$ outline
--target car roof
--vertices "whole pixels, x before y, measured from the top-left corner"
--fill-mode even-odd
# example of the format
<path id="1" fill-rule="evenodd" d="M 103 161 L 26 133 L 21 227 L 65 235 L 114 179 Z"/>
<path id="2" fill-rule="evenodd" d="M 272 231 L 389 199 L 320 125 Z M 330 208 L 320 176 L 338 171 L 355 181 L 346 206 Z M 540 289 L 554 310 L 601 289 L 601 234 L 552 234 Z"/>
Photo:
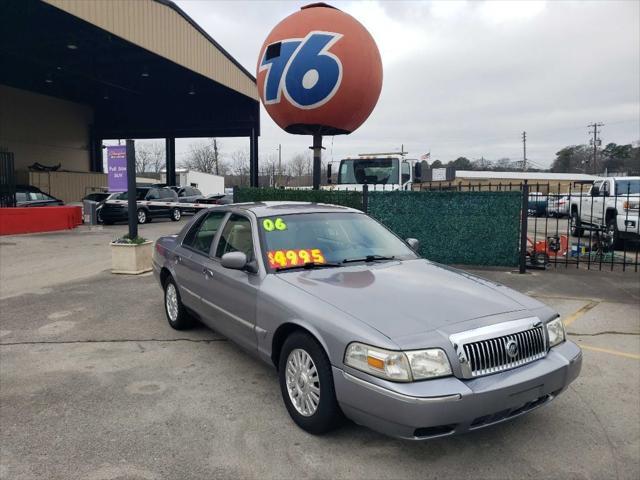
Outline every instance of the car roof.
<path id="1" fill-rule="evenodd" d="M 228 205 L 227 207 L 249 211 L 258 217 L 264 217 L 278 215 L 318 213 L 342 213 L 347 212 L 358 213 L 362 213 L 361 211 L 347 207 L 330 204 L 289 201 L 265 201 L 263 202 L 237 203 Z"/>

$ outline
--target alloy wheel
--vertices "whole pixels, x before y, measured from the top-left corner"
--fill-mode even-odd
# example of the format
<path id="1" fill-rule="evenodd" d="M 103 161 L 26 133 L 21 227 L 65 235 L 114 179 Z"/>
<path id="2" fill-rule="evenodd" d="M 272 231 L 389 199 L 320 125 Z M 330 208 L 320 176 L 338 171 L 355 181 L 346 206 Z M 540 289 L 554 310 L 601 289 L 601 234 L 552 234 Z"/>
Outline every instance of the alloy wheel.
<path id="1" fill-rule="evenodd" d="M 298 413 L 306 417 L 310 417 L 317 411 L 320 400 L 320 382 L 316 366 L 311 357 L 305 350 L 297 348 L 291 351 L 287 359 L 286 368 L 286 381 L 287 391 L 292 404 Z"/>
<path id="2" fill-rule="evenodd" d="M 174 283 L 168 283 L 166 289 L 166 294 L 165 298 L 166 306 L 167 313 L 170 321 L 174 322 L 177 320 L 179 307 L 178 306 L 178 301 L 177 292 Z"/>

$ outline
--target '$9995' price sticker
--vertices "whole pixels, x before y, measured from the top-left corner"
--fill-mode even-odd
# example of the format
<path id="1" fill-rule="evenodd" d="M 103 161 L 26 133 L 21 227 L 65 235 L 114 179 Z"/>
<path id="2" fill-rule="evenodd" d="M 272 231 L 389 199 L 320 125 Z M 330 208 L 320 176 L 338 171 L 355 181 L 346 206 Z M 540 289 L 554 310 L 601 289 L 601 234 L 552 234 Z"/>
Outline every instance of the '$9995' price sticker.
<path id="1" fill-rule="evenodd" d="M 323 253 L 320 249 L 290 249 L 288 250 L 277 250 L 268 252 L 268 257 L 269 263 L 272 268 L 283 268 L 291 266 L 301 266 L 307 263 L 313 263 L 322 264 L 326 263 Z"/>

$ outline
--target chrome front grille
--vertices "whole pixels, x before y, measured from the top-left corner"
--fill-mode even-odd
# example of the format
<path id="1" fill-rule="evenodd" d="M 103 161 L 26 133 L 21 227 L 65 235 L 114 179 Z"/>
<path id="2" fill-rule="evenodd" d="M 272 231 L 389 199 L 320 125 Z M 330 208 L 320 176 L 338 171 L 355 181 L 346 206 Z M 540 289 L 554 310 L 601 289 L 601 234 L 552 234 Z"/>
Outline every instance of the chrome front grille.
<path id="1" fill-rule="evenodd" d="M 521 366 L 541 358 L 545 357 L 547 351 L 542 322 L 535 318 L 494 325 L 467 332 L 453 335 L 450 338 L 459 357 L 463 378 L 473 378 L 495 373 Z"/>

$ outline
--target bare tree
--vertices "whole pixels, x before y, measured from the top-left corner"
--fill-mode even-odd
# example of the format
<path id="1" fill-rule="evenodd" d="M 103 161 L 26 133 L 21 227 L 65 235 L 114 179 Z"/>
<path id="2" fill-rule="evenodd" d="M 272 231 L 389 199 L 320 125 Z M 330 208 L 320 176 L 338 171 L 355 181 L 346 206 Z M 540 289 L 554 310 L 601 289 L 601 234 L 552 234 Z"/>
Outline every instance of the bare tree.
<path id="1" fill-rule="evenodd" d="M 218 175 L 224 175 L 228 172 L 228 167 L 221 157 L 220 145 L 215 137 L 206 142 L 194 143 L 189 146 L 189 152 L 187 158 L 182 161 L 182 166 L 191 170 Z"/>
<path id="2" fill-rule="evenodd" d="M 158 173 L 166 166 L 165 155 L 165 150 L 161 142 L 153 141 L 154 142 L 136 143 L 136 170 L 138 173 L 145 172 L 153 172 Z"/>
<path id="3" fill-rule="evenodd" d="M 289 169 L 289 174 L 293 177 L 301 177 L 305 175 L 308 171 L 307 158 L 302 154 L 297 154 L 291 158 L 288 165 Z"/>
<path id="4" fill-rule="evenodd" d="M 239 186 L 245 186 L 249 184 L 249 175 L 250 171 L 249 164 L 249 160 L 247 152 L 239 150 L 232 153 L 231 158 L 231 163 L 230 168 L 231 174 L 236 177 L 236 181 Z"/>

